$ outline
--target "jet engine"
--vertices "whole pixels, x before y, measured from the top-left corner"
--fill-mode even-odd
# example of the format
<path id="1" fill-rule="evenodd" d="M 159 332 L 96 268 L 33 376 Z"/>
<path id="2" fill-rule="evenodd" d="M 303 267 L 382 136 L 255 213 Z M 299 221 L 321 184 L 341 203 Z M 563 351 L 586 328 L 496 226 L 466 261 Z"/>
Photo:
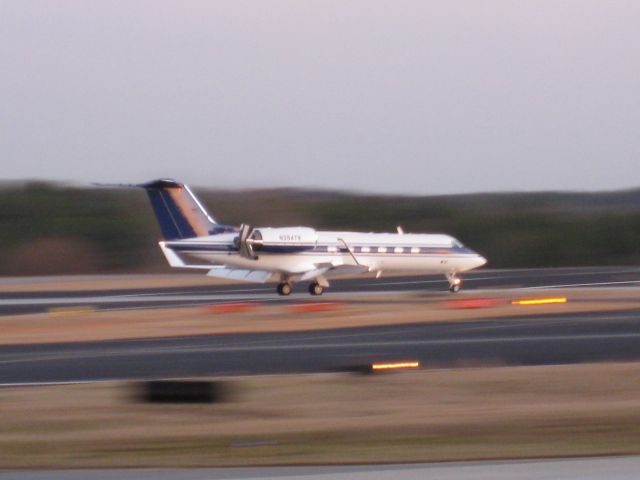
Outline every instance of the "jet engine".
<path id="1" fill-rule="evenodd" d="M 236 237 L 236 244 L 242 257 L 256 259 L 256 252 L 261 251 L 275 253 L 292 253 L 312 250 L 316 245 L 318 237 L 316 230 L 306 227 L 292 227 L 274 228 L 272 227 L 251 229 L 249 225 L 242 225 L 238 237 Z"/>

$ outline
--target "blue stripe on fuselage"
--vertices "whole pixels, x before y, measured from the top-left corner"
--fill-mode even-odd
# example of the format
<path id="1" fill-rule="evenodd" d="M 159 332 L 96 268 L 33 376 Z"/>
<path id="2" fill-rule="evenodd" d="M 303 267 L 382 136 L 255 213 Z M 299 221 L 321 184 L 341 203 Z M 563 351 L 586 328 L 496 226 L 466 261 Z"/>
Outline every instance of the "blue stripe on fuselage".
<path id="1" fill-rule="evenodd" d="M 424 254 L 445 255 L 455 254 L 462 255 L 478 255 L 474 251 L 465 247 L 414 247 L 404 246 L 402 252 L 395 252 L 393 246 L 384 246 L 386 252 L 378 252 L 378 246 L 366 246 L 371 251 L 367 252 L 361 252 L 361 246 L 353 247 L 355 255 L 426 255 Z M 262 253 L 279 254 L 307 253 L 314 254 L 348 254 L 349 252 L 346 248 L 333 245 L 320 245 L 315 247 L 300 245 L 265 245 L 256 252 L 258 255 Z M 237 251 L 237 248 L 231 243 L 212 244 L 177 242 L 175 243 L 169 243 L 166 245 L 176 251 L 207 252 L 220 252 L 224 253 Z M 411 252 L 411 248 L 419 248 L 419 252 Z M 329 248 L 335 248 L 337 251 L 329 251 Z"/>
<path id="2" fill-rule="evenodd" d="M 238 251 L 232 244 L 222 244 L 218 245 L 208 244 L 197 244 L 175 243 L 168 243 L 167 246 L 175 251 L 194 251 L 201 252 L 199 251 L 208 252 L 221 252 Z"/>

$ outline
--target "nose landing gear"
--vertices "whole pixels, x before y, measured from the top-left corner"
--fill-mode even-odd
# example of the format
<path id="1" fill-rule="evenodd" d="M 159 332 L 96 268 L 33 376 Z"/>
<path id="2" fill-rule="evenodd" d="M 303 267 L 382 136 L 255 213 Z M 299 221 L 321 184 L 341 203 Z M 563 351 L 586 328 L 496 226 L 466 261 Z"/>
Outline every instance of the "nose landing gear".
<path id="1" fill-rule="evenodd" d="M 452 274 L 447 274 L 447 279 L 449 283 L 449 291 L 453 293 L 457 293 L 461 290 L 462 286 L 462 279 L 458 278 L 455 273 L 450 273 Z"/>

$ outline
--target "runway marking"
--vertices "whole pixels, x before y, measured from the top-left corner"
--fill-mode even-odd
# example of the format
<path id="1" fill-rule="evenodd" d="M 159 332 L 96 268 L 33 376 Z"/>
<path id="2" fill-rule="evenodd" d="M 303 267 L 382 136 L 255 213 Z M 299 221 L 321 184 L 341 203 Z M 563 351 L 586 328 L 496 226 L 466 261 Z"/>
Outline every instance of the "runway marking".
<path id="1" fill-rule="evenodd" d="M 384 282 L 371 282 L 363 284 L 365 286 L 385 286 L 411 284 L 443 283 L 447 282 L 446 277 L 445 279 L 444 275 L 442 279 L 435 280 L 424 280 L 406 281 Z M 464 277 L 464 282 L 476 281 L 485 280 L 517 278 L 522 278 L 522 276 L 513 275 L 511 276 L 484 276 L 480 277 L 476 276 L 472 276 Z"/>
<path id="2" fill-rule="evenodd" d="M 584 269 L 580 266 L 573 269 L 567 268 L 557 268 L 551 267 L 549 268 L 521 269 L 512 269 L 485 271 L 484 273 L 498 274 L 497 276 L 485 278 L 505 278 L 522 277 L 524 273 L 531 277 L 548 276 L 558 277 L 575 276 L 609 275 L 622 274 L 640 274 L 640 268 L 617 269 L 615 268 L 597 268 L 596 270 L 588 269 Z M 483 273 L 482 270 L 475 270 L 468 273 L 472 277 L 477 274 Z M 501 273 L 507 273 L 510 275 L 498 275 Z"/>
<path id="3" fill-rule="evenodd" d="M 37 382 L 24 382 L 4 383 L 0 383 L 0 388 L 20 387 L 41 386 L 55 386 L 74 385 L 78 385 L 91 384 L 100 382 L 105 380 L 78 380 L 76 381 L 59 381 Z"/>
<path id="4" fill-rule="evenodd" d="M 272 301 L 285 302 L 294 299 L 309 299 L 309 295 L 299 292 L 287 297 L 280 296 L 275 293 L 252 294 L 252 295 L 225 294 L 193 295 L 189 296 L 169 295 L 162 297 L 156 297 L 151 300 L 145 297 L 132 296 L 125 300 L 120 296 L 61 298 L 32 298 L 0 299 L 0 306 L 31 306 L 36 305 L 40 306 L 69 305 L 98 305 L 114 303 L 160 303 L 164 304 L 175 302 L 211 302 Z M 360 295 L 394 295 L 398 293 L 393 291 L 383 292 L 365 291 L 356 293 Z M 333 292 L 332 297 L 351 296 L 355 292 Z M 147 308 L 161 308 L 161 305 L 152 305 Z"/>
<path id="5" fill-rule="evenodd" d="M 131 297 L 123 302 L 123 297 L 115 296 L 107 296 L 103 297 L 56 298 L 54 298 L 0 299 L 0 306 L 41 305 L 103 304 L 106 303 L 141 303 L 150 302 L 149 298 L 139 297 Z M 207 295 L 177 296 L 171 295 L 155 298 L 152 302 L 165 303 L 180 301 L 220 301 L 273 298 L 276 294 L 242 295 L 211 294 Z"/>
<path id="6" fill-rule="evenodd" d="M 251 299 L 229 300 L 223 300 L 209 301 L 205 300 L 186 303 L 179 303 L 167 305 L 155 306 L 139 306 L 105 307 L 98 307 L 97 312 L 112 312 L 125 311 L 146 310 L 164 308 L 168 309 L 173 308 L 205 307 L 219 304 L 220 303 L 261 303 L 269 305 L 286 302 L 286 298 L 273 297 L 275 298 Z"/>
<path id="7" fill-rule="evenodd" d="M 629 284 L 640 284 L 640 280 L 631 280 L 629 281 L 601 282 L 589 283 L 574 284 L 556 285 L 536 286 L 530 287 L 522 287 L 514 289 L 508 289 L 511 290 L 532 290 L 554 288 L 584 287 L 587 286 L 607 286 Z"/>
<path id="8" fill-rule="evenodd" d="M 115 297 L 121 297 L 125 298 L 132 297 L 150 297 L 167 295 L 167 293 L 171 295 L 189 295 L 208 294 L 199 289 L 195 290 L 183 291 L 175 291 L 171 290 L 167 292 L 133 293 L 129 294 L 116 295 Z M 264 287 L 262 288 L 255 288 L 235 289 L 223 290 L 218 292 L 218 294 L 237 293 L 265 292 L 270 292 L 274 289 Z M 217 286 L 212 286 L 213 291 Z"/>
<path id="9" fill-rule="evenodd" d="M 442 280 L 426 280 L 404 281 L 374 282 L 364 283 L 363 286 L 382 286 L 403 285 L 420 284 L 447 283 L 444 277 Z M 470 282 L 486 280 L 517 279 L 527 279 L 526 275 L 495 275 L 493 276 L 468 276 L 464 278 L 464 282 Z M 640 279 L 635 281 L 609 282 L 576 284 L 570 285 L 553 285 L 545 286 L 519 287 L 515 289 L 522 289 L 533 288 L 531 289 L 577 286 L 606 285 L 613 284 L 640 283 Z M 540 272 L 540 276 L 549 276 L 560 277 L 586 275 L 602 275 L 604 272 L 583 272 L 561 273 L 546 273 Z M 616 270 L 605 273 L 609 275 L 618 274 L 640 273 L 640 270 Z M 529 270 L 523 270 L 524 273 Z"/>
<path id="10" fill-rule="evenodd" d="M 113 312 L 124 311 L 147 310 L 152 309 L 158 307 L 150 306 L 132 306 L 130 307 L 126 307 L 98 308 L 97 311 L 100 312 Z M 211 302 L 206 302 L 201 302 L 193 303 L 173 304 L 163 308 L 182 308 L 211 305 Z"/>

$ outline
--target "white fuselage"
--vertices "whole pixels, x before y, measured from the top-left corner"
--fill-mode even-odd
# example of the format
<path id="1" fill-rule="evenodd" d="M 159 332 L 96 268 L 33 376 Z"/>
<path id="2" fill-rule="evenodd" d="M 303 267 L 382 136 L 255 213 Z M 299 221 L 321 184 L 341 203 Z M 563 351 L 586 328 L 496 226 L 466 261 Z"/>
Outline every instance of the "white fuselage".
<path id="1" fill-rule="evenodd" d="M 255 245 L 255 259 L 240 255 L 235 241 L 237 233 L 227 233 L 195 238 L 162 242 L 163 249 L 170 249 L 179 256 L 185 267 L 198 268 L 213 268 L 217 265 L 242 269 L 269 271 L 283 275 L 293 275 L 331 265 L 328 275 L 348 273 L 350 267 L 358 268 L 362 271 L 383 272 L 407 272 L 427 274 L 453 274 L 470 270 L 481 266 L 487 262 L 481 255 L 465 247 L 451 236 L 440 234 L 373 233 L 315 231 L 312 240 L 296 234 L 270 238 L 268 229 L 260 229 L 268 240 Z M 297 230 L 305 230 L 303 226 Z"/>

